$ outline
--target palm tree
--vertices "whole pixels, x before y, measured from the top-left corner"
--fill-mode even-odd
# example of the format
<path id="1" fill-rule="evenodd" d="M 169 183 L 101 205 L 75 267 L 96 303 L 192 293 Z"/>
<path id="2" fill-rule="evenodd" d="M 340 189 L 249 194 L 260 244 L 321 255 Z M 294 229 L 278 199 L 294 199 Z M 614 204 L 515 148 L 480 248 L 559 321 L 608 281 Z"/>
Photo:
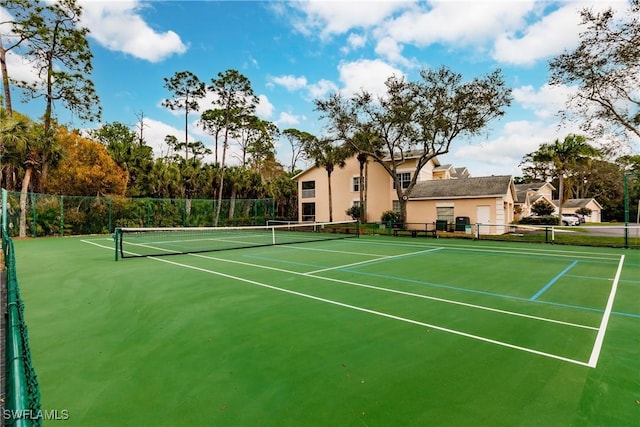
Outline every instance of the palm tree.
<path id="1" fill-rule="evenodd" d="M 344 146 L 335 146 L 331 141 L 325 140 L 320 140 L 314 138 L 306 142 L 305 147 L 305 152 L 314 160 L 317 167 L 322 167 L 327 171 L 328 185 L 329 219 L 331 223 L 333 220 L 332 192 L 331 181 L 331 176 L 336 166 L 343 168 L 346 164 L 346 160 L 350 155 L 350 151 Z"/>
<path id="2" fill-rule="evenodd" d="M 5 145 L 5 157 L 8 162 L 17 167 L 24 167 L 24 173 L 21 185 L 21 192 L 19 204 L 20 209 L 19 230 L 19 237 L 26 237 L 26 213 L 27 195 L 31 180 L 37 168 L 41 165 L 43 149 L 49 144 L 43 136 L 44 132 L 41 126 L 36 127 L 28 118 L 21 116 L 14 115 L 14 117 L 2 121 L 0 128 L 0 132 L 3 136 L 3 141 Z"/>
<path id="3" fill-rule="evenodd" d="M 566 136 L 563 142 L 556 139 L 553 143 L 545 143 L 541 145 L 537 151 L 531 154 L 531 158 L 535 162 L 550 164 L 551 168 L 558 179 L 559 216 L 562 217 L 562 207 L 566 199 L 565 180 L 573 171 L 577 165 L 587 164 L 594 158 L 600 156 L 600 151 L 588 144 L 584 136 L 571 134 Z"/>

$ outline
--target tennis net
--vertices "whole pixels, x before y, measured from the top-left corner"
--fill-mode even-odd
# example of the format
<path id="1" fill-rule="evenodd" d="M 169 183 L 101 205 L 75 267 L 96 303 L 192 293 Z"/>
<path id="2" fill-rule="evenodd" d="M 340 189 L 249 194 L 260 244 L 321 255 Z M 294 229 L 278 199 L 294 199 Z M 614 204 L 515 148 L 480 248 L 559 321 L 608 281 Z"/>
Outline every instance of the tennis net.
<path id="1" fill-rule="evenodd" d="M 229 227 L 180 227 L 158 228 L 117 228 L 114 235 L 116 255 L 114 259 L 124 258 L 169 255 L 192 253 L 286 244 L 299 243 L 347 238 L 359 236 L 359 223 L 355 221 L 344 222 L 306 223 L 261 226 Z"/>

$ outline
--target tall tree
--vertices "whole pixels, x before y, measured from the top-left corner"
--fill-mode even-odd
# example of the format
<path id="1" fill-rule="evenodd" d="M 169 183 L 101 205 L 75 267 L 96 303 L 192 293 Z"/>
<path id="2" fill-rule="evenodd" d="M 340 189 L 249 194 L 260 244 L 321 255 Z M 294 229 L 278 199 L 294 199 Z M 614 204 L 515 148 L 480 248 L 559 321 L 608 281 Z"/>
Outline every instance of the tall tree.
<path id="1" fill-rule="evenodd" d="M 129 196 L 142 196 L 144 191 L 140 184 L 142 175 L 149 172 L 153 159 L 153 151 L 152 147 L 146 145 L 143 139 L 141 140 L 138 135 L 125 124 L 118 122 L 107 123 L 98 128 L 89 132 L 90 137 L 103 145 L 113 160 L 128 173 L 126 194 Z"/>
<path id="2" fill-rule="evenodd" d="M 51 173 L 49 191 L 55 194 L 66 194 L 92 196 L 117 195 L 124 196 L 127 182 L 127 175 L 124 169 L 120 167 L 108 153 L 106 147 L 96 141 L 83 137 L 76 131 L 69 132 L 65 127 L 59 127 L 56 137 L 65 153 L 65 161 Z"/>
<path id="3" fill-rule="evenodd" d="M 591 8 L 586 8 L 581 11 L 582 23 L 586 28 L 580 35 L 580 42 L 575 51 L 562 54 L 550 61 L 551 77 L 551 85 L 575 85 L 578 89 L 567 102 L 566 110 L 561 113 L 565 119 L 575 114 L 582 122 L 582 130 L 595 137 L 613 134 L 609 145 L 617 140 L 640 139 L 640 48 L 640 0 L 630 0 L 627 12 L 617 16 L 611 8 L 601 13 L 594 13 Z"/>
<path id="4" fill-rule="evenodd" d="M 504 114 L 504 108 L 511 103 L 511 89 L 507 88 L 499 69 L 483 78 L 477 78 L 469 82 L 462 82 L 462 76 L 445 67 L 435 70 L 422 70 L 419 82 L 409 82 L 394 76 L 386 80 L 387 95 L 376 98 L 365 90 L 346 100 L 341 94 L 332 94 L 328 100 L 315 100 L 316 108 L 328 122 L 329 136 L 335 140 L 340 140 L 351 146 L 354 152 L 363 153 L 381 165 L 394 181 L 401 213 L 402 221 L 406 221 L 406 202 L 417 181 L 421 169 L 434 157 L 448 153 L 452 142 L 457 139 L 479 135 L 490 121 Z M 408 186 L 403 187 L 396 169 L 404 162 L 409 152 L 417 156 L 416 166 Z"/>
<path id="5" fill-rule="evenodd" d="M 558 183 L 559 215 L 562 215 L 563 208 L 562 206 L 566 200 L 565 179 L 573 174 L 576 167 L 581 164 L 589 163 L 592 159 L 596 158 L 601 154 L 598 150 L 587 143 L 585 136 L 571 134 L 566 136 L 563 141 L 556 140 L 552 143 L 543 143 L 536 152 L 527 155 L 534 162 L 543 164 L 547 164 L 549 168 L 558 179 Z"/>
<path id="6" fill-rule="evenodd" d="M 223 73 L 218 73 L 217 78 L 213 78 L 208 90 L 212 91 L 215 96 L 213 103 L 214 107 L 213 111 L 218 110 L 223 117 L 224 129 L 222 158 L 220 164 L 220 176 L 218 196 L 218 202 L 213 225 L 217 225 L 220 217 L 221 206 L 224 183 L 224 173 L 226 152 L 228 148 L 230 136 L 238 129 L 242 118 L 254 114 L 258 101 L 251 86 L 249 79 L 235 70 L 231 69 Z M 215 116 L 215 113 L 207 113 L 206 116 Z"/>
<path id="7" fill-rule="evenodd" d="M 327 173 L 328 191 L 329 222 L 333 221 L 332 189 L 331 180 L 332 174 L 336 167 L 343 168 L 346 164 L 346 159 L 351 155 L 349 148 L 344 146 L 335 145 L 329 140 L 312 139 L 305 146 L 305 152 L 314 160 L 317 167 L 321 167 L 325 169 Z"/>
<path id="8" fill-rule="evenodd" d="M 23 47 L 25 55 L 37 71 L 38 79 L 33 82 L 20 81 L 16 83 L 30 98 L 45 98 L 45 109 L 42 120 L 44 137 L 51 142 L 54 123 L 53 110 L 54 102 L 61 101 L 66 108 L 73 112 L 83 121 L 92 121 L 100 118 L 101 110 L 93 82 L 89 79 L 92 69 L 92 55 L 87 37 L 89 30 L 80 26 L 82 9 L 75 0 L 59 0 L 52 3 L 46 2 L 38 19 L 14 22 L 12 31 L 19 37 L 24 37 L 28 41 Z M 46 175 L 50 160 L 44 152 L 41 162 L 42 166 L 41 178 L 43 190 L 46 183 Z"/>
<path id="9" fill-rule="evenodd" d="M 203 112 L 201 116 L 200 123 L 209 134 L 214 137 L 214 161 L 217 165 L 219 159 L 218 156 L 220 135 L 225 128 L 225 124 L 226 118 L 223 110 L 218 109 L 214 110 L 209 109 Z"/>
<path id="10" fill-rule="evenodd" d="M 39 1 L 27 0 L 0 0 L 0 8 L 4 8 L 5 12 L 0 21 L 0 26 L 17 26 L 24 25 L 29 26 L 36 25 L 41 19 L 43 8 Z M 0 33 L 0 67 L 3 85 L 5 108 L 8 116 L 11 117 L 13 113 L 10 85 L 10 78 L 6 60 L 7 53 L 23 44 L 29 37 L 35 35 L 30 32 L 25 32 L 18 34 L 9 34 L 5 38 Z M 4 20 L 5 16 L 8 20 Z"/>
<path id="11" fill-rule="evenodd" d="M 307 132 L 292 128 L 287 128 L 282 133 L 290 144 L 291 150 L 291 163 L 289 169 L 289 173 L 295 173 L 297 162 L 302 159 L 306 158 L 306 154 L 304 151 L 304 147 L 307 142 L 313 140 L 315 136 Z"/>
<path id="12" fill-rule="evenodd" d="M 189 71 L 176 72 L 171 78 L 164 78 L 165 83 L 164 87 L 171 91 L 174 96 L 170 99 L 165 99 L 161 104 L 171 110 L 184 110 L 185 130 L 184 146 L 185 150 L 185 158 L 187 161 L 189 157 L 188 126 L 188 119 L 190 111 L 198 111 L 199 107 L 198 100 L 202 99 L 206 94 L 206 90 L 205 83 L 200 81 L 198 77 L 193 73 Z"/>

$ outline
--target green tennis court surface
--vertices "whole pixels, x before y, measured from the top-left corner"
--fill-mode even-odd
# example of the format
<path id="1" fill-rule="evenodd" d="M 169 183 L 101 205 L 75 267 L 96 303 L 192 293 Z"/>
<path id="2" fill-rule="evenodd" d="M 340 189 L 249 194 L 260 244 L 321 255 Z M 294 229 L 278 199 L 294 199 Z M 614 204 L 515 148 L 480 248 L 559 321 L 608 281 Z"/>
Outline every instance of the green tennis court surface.
<path id="1" fill-rule="evenodd" d="M 113 239 L 99 236 L 16 241 L 18 276 L 25 304 L 31 349 L 41 388 L 43 410 L 67 410 L 70 419 L 46 423 L 85 426 L 168 426 L 185 425 L 248 426 L 633 426 L 640 418 L 640 252 L 633 250 L 450 240 L 371 237 L 161 257 L 115 260 Z"/>

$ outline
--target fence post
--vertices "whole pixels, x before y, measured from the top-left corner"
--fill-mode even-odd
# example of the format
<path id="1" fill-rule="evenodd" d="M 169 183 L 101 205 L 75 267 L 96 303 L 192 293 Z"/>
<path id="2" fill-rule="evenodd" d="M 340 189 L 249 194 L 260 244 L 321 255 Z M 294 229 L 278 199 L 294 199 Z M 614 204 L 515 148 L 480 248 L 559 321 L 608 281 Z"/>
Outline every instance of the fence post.
<path id="1" fill-rule="evenodd" d="M 111 197 L 107 197 L 108 207 L 108 228 L 110 234 L 112 230 L 112 199 Z"/>
<path id="2" fill-rule="evenodd" d="M 29 193 L 31 194 L 32 204 L 32 237 L 37 237 L 37 209 L 36 202 L 37 200 L 36 193 Z"/>
<path id="3" fill-rule="evenodd" d="M 63 236 L 64 236 L 64 195 L 61 195 L 60 198 L 60 235 Z"/>

